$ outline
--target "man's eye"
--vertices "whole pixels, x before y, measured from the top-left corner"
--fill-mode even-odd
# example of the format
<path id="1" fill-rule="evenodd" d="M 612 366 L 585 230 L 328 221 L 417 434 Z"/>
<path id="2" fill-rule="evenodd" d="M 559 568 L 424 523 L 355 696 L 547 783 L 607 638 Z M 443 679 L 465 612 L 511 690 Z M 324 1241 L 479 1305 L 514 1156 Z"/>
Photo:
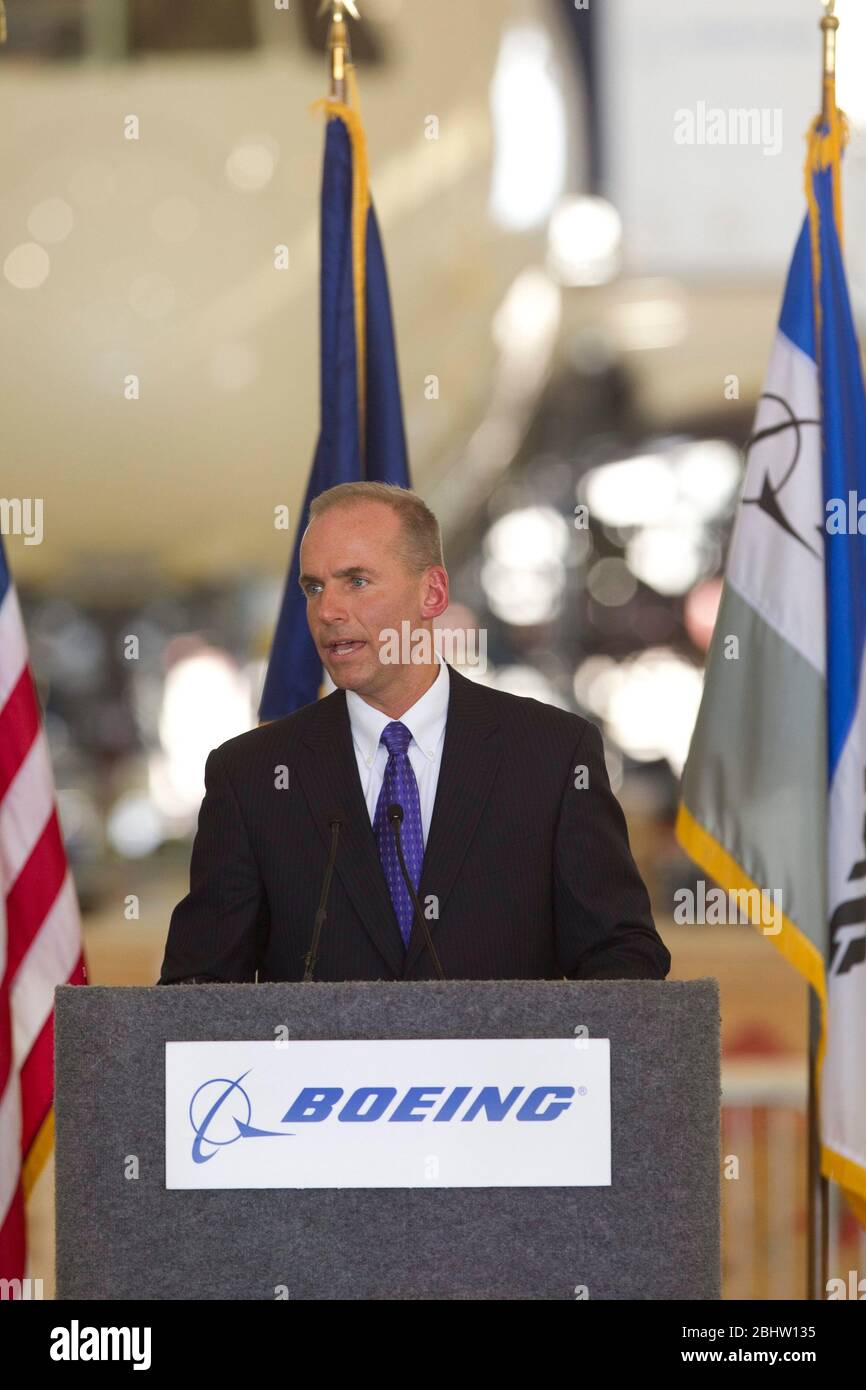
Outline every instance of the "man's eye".
<path id="1" fill-rule="evenodd" d="M 353 576 L 351 580 L 352 583 L 358 583 L 365 584 L 368 582 L 365 577 L 359 576 Z"/>

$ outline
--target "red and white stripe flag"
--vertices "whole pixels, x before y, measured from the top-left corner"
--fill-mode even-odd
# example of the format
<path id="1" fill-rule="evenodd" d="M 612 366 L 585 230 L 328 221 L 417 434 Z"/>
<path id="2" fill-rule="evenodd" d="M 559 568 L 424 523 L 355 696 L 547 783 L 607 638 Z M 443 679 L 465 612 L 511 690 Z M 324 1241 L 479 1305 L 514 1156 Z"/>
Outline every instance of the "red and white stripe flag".
<path id="1" fill-rule="evenodd" d="M 53 1093 L 54 1071 L 53 1004 L 57 984 L 86 984 L 77 899 L 62 840 L 47 742 L 28 660 L 27 644 L 19 605 L 0 540 L 0 1220 L 0 1279 L 24 1279 L 26 1252 L 25 1202 L 53 1146 Z"/>

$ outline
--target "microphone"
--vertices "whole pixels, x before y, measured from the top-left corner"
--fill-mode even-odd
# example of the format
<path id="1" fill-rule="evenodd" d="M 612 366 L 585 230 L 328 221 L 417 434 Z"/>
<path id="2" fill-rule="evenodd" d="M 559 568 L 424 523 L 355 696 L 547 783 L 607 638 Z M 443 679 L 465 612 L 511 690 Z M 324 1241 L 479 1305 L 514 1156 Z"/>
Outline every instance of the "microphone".
<path id="1" fill-rule="evenodd" d="M 315 918 L 313 932 L 309 949 L 305 958 L 305 971 L 302 982 L 307 983 L 313 981 L 313 974 L 318 954 L 322 930 L 327 914 L 326 906 L 329 894 L 340 830 L 345 821 L 345 816 L 342 810 L 335 810 L 327 816 L 332 835 L 330 849 L 318 907 Z"/>
<path id="2" fill-rule="evenodd" d="M 440 960 L 433 944 L 427 920 L 422 910 L 413 884 L 407 870 L 402 845 L 400 828 L 404 817 L 403 807 L 397 803 L 393 803 L 388 806 L 387 819 L 394 829 L 399 862 L 403 878 L 412 900 L 415 914 L 420 922 L 425 936 L 426 944 L 432 957 L 438 976 L 442 981 L 446 979 Z"/>

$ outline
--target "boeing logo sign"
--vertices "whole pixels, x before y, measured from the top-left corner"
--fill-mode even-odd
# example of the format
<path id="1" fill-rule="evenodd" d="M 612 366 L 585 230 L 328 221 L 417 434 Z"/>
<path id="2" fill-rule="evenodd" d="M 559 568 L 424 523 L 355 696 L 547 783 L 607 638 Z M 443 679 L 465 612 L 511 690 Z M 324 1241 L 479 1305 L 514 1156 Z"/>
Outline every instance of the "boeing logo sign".
<path id="1" fill-rule="evenodd" d="M 166 1186 L 170 1188 L 252 1188 L 608 1185 L 610 1181 L 609 1045 L 607 1040 L 541 1039 L 266 1042 L 174 1042 L 166 1044 Z"/>
<path id="2" fill-rule="evenodd" d="M 498 1087 L 438 1086 L 413 1086 L 398 1095 L 396 1086 L 362 1086 L 346 1097 L 342 1088 L 304 1086 L 283 1117 L 282 1124 L 321 1123 L 333 1115 L 341 1122 L 366 1124 L 381 1121 L 408 1123 L 430 1118 L 435 1123 L 482 1119 L 501 1123 L 511 1111 L 521 1122 L 547 1122 L 557 1120 L 572 1102 L 576 1087 L 559 1085 L 535 1086 L 527 1095 L 525 1086 L 513 1086 L 505 1095 Z M 249 1096 L 242 1084 L 248 1072 L 233 1081 L 222 1077 L 212 1079 L 197 1088 L 190 1103 L 190 1120 L 193 1133 L 192 1160 L 203 1164 L 224 1147 L 243 1138 L 294 1137 L 286 1131 L 258 1129 L 251 1125 L 252 1108 Z M 213 1137 L 222 1111 L 222 1118 L 231 1116 L 227 1138 Z M 246 1112 L 242 1119 L 235 1107 Z"/>

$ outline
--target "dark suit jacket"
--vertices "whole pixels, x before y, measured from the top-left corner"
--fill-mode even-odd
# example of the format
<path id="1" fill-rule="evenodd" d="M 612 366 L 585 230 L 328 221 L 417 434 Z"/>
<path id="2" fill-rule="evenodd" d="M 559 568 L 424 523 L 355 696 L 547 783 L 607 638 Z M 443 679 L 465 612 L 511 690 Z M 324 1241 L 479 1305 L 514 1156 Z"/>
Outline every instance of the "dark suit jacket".
<path id="1" fill-rule="evenodd" d="M 450 668 L 450 699 L 439 778 L 419 890 L 422 908 L 433 894 L 438 901 L 438 918 L 424 912 L 445 974 L 448 979 L 665 978 L 671 957 L 654 928 L 648 896 L 629 849 L 625 820 L 607 779 L 600 733 L 592 722 L 544 703 L 483 687 Z M 159 984 L 187 981 L 299 981 L 302 977 L 330 845 L 329 812 L 345 813 L 315 976 L 320 981 L 435 978 L 435 969 L 416 921 L 407 952 L 394 914 L 358 774 L 345 695 L 338 690 L 290 715 L 232 738 L 210 753 L 205 768 L 206 789 L 192 852 L 189 893 L 173 911 Z M 575 767 L 588 768 L 588 787 L 575 788 Z M 288 787 L 280 786 L 280 768 L 288 768 Z"/>

